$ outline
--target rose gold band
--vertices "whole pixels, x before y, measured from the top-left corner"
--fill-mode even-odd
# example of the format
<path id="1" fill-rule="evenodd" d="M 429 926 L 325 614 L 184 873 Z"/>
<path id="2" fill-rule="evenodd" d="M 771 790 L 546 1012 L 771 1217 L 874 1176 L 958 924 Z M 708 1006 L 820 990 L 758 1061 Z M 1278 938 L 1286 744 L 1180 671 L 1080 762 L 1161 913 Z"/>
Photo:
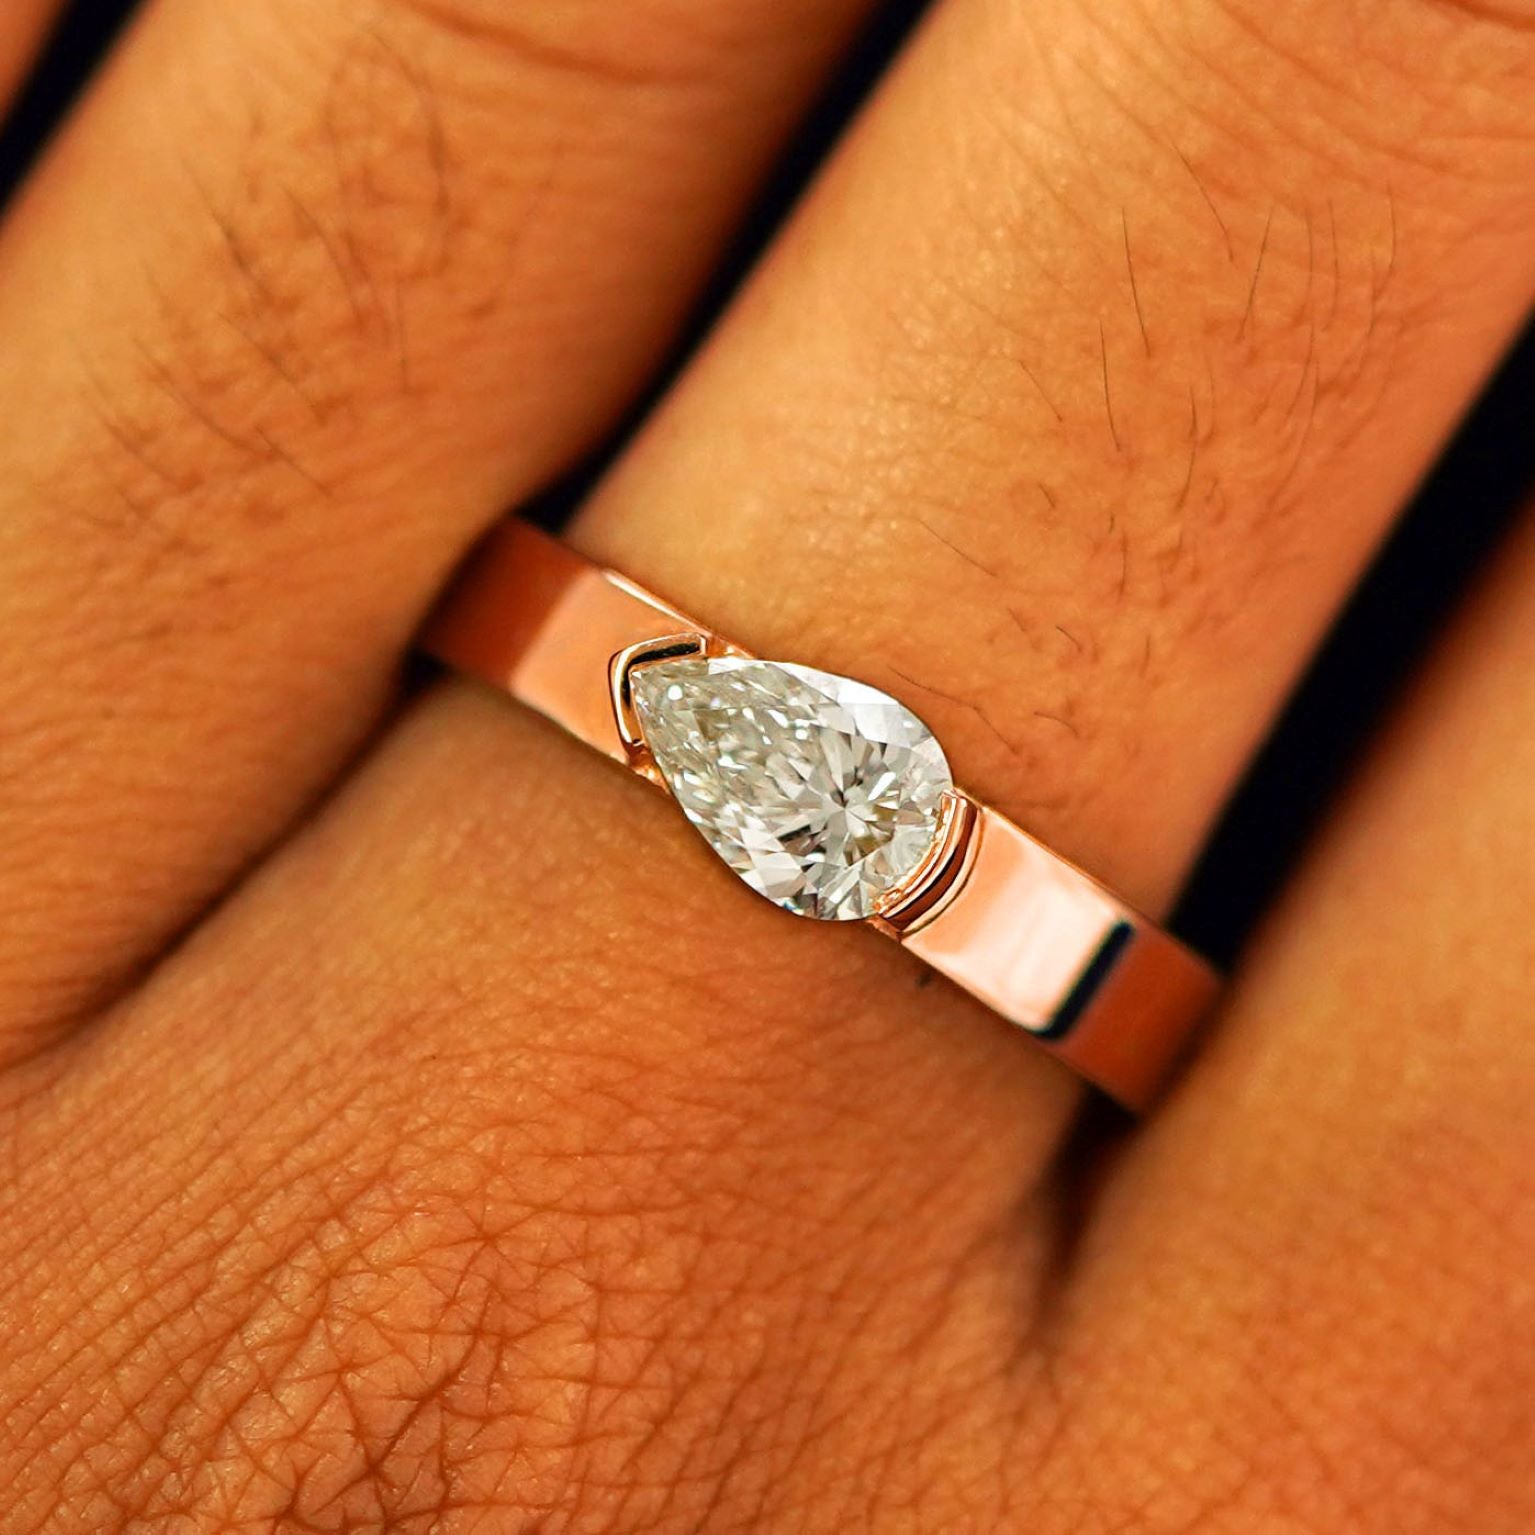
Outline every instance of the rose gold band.
<path id="1" fill-rule="evenodd" d="M 937 899 L 907 926 L 875 921 L 881 928 L 1126 1106 L 1144 1110 L 1168 1076 L 1216 989 L 1216 974 L 1191 951 L 996 811 L 964 797 L 975 813 L 968 822 L 963 861 L 956 861 Z M 441 661 L 510 693 L 595 749 L 629 766 L 636 765 L 615 713 L 611 663 L 615 657 L 664 636 L 696 634 L 709 644 L 719 637 L 633 583 L 590 563 L 560 542 L 515 519 L 487 539 L 428 628 L 424 643 Z"/>

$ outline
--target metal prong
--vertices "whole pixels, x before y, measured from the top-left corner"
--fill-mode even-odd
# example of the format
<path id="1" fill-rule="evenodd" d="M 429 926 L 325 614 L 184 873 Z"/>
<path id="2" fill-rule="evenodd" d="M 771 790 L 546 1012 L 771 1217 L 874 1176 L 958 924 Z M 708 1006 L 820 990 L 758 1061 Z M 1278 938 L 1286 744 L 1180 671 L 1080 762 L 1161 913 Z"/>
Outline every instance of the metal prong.
<path id="1" fill-rule="evenodd" d="M 950 789 L 943 796 L 933 848 L 907 880 L 889 892 L 870 921 L 880 930 L 897 939 L 920 928 L 937 915 L 962 886 L 972 864 L 978 840 L 980 806 L 961 791 Z"/>
<path id="2" fill-rule="evenodd" d="M 631 681 L 633 672 L 642 667 L 666 661 L 746 654 L 708 632 L 691 631 L 658 637 L 623 648 L 611 657 L 609 665 L 610 690 L 617 733 L 631 768 L 656 783 L 665 785 L 647 744 L 634 706 Z"/>

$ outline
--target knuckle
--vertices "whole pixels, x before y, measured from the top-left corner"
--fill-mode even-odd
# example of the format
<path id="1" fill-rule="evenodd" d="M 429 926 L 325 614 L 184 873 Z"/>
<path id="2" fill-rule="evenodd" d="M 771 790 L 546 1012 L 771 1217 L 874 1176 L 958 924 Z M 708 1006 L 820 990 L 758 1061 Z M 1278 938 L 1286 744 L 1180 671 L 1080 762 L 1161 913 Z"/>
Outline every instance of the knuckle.
<path id="1" fill-rule="evenodd" d="M 520 270 L 543 275 L 585 231 L 626 219 L 631 193 L 612 156 L 609 122 L 568 77 L 659 79 L 689 49 L 664 25 L 595 26 L 576 2 L 510 21 L 506 8 L 457 0 L 397 0 L 320 16 L 298 5 L 281 49 L 233 15 L 225 43 L 269 62 L 242 95 L 201 113 L 212 149 L 165 159 L 154 194 L 161 208 L 181 211 L 141 253 L 141 269 L 113 273 L 123 313 L 81 341 L 78 371 L 90 412 L 52 477 L 56 500 L 110 525 L 207 547 L 210 501 L 249 532 L 269 532 L 297 509 L 314 523 L 330 501 L 366 494 L 378 444 L 389 443 L 388 475 L 395 476 L 448 425 L 462 438 L 466 391 L 479 402 L 485 376 L 466 377 L 462 357 L 510 307 L 509 253 L 518 253 Z M 535 284 L 515 320 L 515 336 L 532 353 L 561 348 L 559 328 L 590 323 L 563 302 L 546 312 Z M 274 76 L 283 82 L 282 111 L 273 109 Z M 529 444 L 543 458 L 565 444 Z M 675 127 L 656 128 L 658 148 Z"/>
<path id="2" fill-rule="evenodd" d="M 142 1242 L 106 1252 L 102 1235 L 38 1261 L 123 1298 L 124 1319 L 110 1337 L 86 1332 L 101 1297 L 77 1299 L 48 1357 L 73 1357 L 73 1387 L 36 1431 L 5 1436 L 24 1463 L 22 1532 L 34 1507 L 61 1507 L 60 1527 L 352 1530 L 366 1532 L 499 1528 L 682 1531 L 771 1527 L 763 1510 L 780 1504 L 809 1528 L 839 1528 L 906 1495 L 952 1512 L 972 1504 L 937 1429 L 951 1389 L 912 1393 L 892 1428 L 883 1380 L 915 1351 L 953 1344 L 974 1273 L 970 1242 L 907 1250 L 915 1224 L 945 1205 L 935 1174 L 896 1242 L 870 1236 L 869 1172 L 781 1146 L 785 1122 L 725 1042 L 750 1030 L 739 1016 L 715 1024 L 720 1053 L 705 1061 L 655 1040 L 622 1047 L 638 1016 L 698 1007 L 690 963 L 657 957 L 618 998 L 577 954 L 578 980 L 464 976 L 462 940 L 458 994 L 448 999 L 427 962 L 412 994 L 392 975 L 346 974 L 356 1051 L 311 1064 L 207 1173 L 121 1159 L 101 1178 L 158 1179 L 167 1200 Z M 833 1464 L 920 1448 L 936 1457 L 939 1484 L 894 1494 L 824 1479 Z M 296 1005 L 277 976 L 249 1005 L 267 1020 Z M 986 1528 L 984 1521 L 944 1517 L 933 1528 Z"/>
<path id="3" fill-rule="evenodd" d="M 86 407 L 73 424 L 76 439 L 51 476 L 52 500 L 91 517 L 94 532 L 125 532 L 165 553 L 212 555 L 218 545 L 213 519 L 240 526 L 250 542 L 269 537 L 295 509 L 308 521 L 364 468 L 353 447 L 365 411 L 385 429 L 438 367 L 438 348 L 416 347 L 404 329 L 411 298 L 429 287 L 439 308 L 456 288 L 438 279 L 466 246 L 463 208 L 479 203 L 452 193 L 458 172 L 445 145 L 437 97 L 394 50 L 358 44 L 338 62 L 314 121 L 291 128 L 264 123 L 255 109 L 236 166 L 204 171 L 191 163 L 162 190 L 163 201 L 186 206 L 187 216 L 146 263 L 137 286 L 125 279 L 123 321 L 95 331 L 79 360 Z"/>
<path id="4" fill-rule="evenodd" d="M 446 1158 L 429 1176 L 377 1176 L 339 1198 L 329 1219 L 274 1234 L 280 1252 L 264 1259 L 254 1231 L 197 1265 L 205 1277 L 239 1270 L 238 1285 L 166 1320 L 111 1363 L 103 1398 L 73 1430 L 73 1445 L 62 1465 L 57 1444 L 34 1456 L 21 1490 L 24 1519 L 41 1469 L 52 1458 L 55 1514 L 88 1523 L 110 1507 L 113 1527 L 157 1528 L 179 1517 L 211 1530 L 288 1528 L 368 1531 L 467 1528 L 497 1518 L 547 1521 L 549 1530 L 573 1525 L 601 1482 L 587 1462 L 602 1451 L 597 1414 L 603 1390 L 621 1391 L 639 1345 L 622 1337 L 612 1317 L 618 1301 L 592 1277 L 600 1243 L 593 1229 L 528 1210 L 513 1218 L 481 1209 L 464 1186 L 483 1172 L 474 1154 Z"/>
<path id="5" fill-rule="evenodd" d="M 542 1086 L 512 1119 L 472 1066 L 444 1058 L 414 1072 L 409 1104 L 396 1081 L 365 1105 L 365 1145 L 325 1134 L 242 1194 L 240 1208 L 156 1236 L 110 1286 L 130 1313 L 105 1333 L 74 1327 L 37 1356 L 70 1360 L 69 1370 L 30 1396 L 56 1398 L 8 1447 L 26 1458 L 14 1528 L 170 1526 L 178 1518 L 207 1529 L 448 1530 L 523 1521 L 543 1529 L 692 1528 L 728 1464 L 745 1478 L 784 1446 L 766 1425 L 792 1388 L 792 1372 L 767 1361 L 764 1326 L 730 1314 L 742 1300 L 777 1309 L 733 1244 L 722 1256 L 668 1164 L 692 1131 L 657 1127 L 630 1068 L 552 1050 L 552 1064 L 528 1072 Z"/>
<path id="6" fill-rule="evenodd" d="M 333 559 L 354 557 L 343 523 L 448 438 L 463 452 L 468 431 L 483 430 L 486 452 L 509 453 L 506 413 L 483 409 L 487 373 L 485 333 L 502 325 L 530 371 L 557 357 L 568 387 L 514 401 L 540 430 L 517 434 L 512 474 L 532 482 L 579 448 L 619 396 L 621 357 L 590 344 L 603 309 L 573 305 L 550 273 L 564 270 L 572 246 L 607 244 L 636 217 L 630 161 L 674 155 L 681 114 L 635 111 L 627 155 L 613 155 L 614 111 L 594 109 L 593 90 L 688 90 L 729 74 L 721 65 L 763 22 L 709 18 L 685 0 L 653 0 L 615 12 L 582 0 L 517 10 L 473 0 L 396 0 L 320 13 L 293 3 L 285 30 L 230 12 L 222 45 L 266 62 L 230 100 L 188 107 L 209 148 L 166 155 L 153 170 L 160 226 L 109 278 L 116 314 L 81 337 L 68 380 L 83 405 L 64 418 L 70 437 L 35 473 L 53 507 L 90 527 L 92 548 L 140 541 L 179 560 L 143 559 L 151 571 L 222 553 L 218 525 L 233 525 L 242 541 L 224 562 L 231 580 L 266 582 L 271 562 L 291 563 L 293 523 L 308 535 L 302 568 L 324 574 L 327 527 L 336 525 Z M 592 282 L 623 285 L 620 264 L 597 262 Z M 119 569 L 121 547 L 101 554 L 106 569 Z M 589 378 L 592 403 L 576 405 Z"/>

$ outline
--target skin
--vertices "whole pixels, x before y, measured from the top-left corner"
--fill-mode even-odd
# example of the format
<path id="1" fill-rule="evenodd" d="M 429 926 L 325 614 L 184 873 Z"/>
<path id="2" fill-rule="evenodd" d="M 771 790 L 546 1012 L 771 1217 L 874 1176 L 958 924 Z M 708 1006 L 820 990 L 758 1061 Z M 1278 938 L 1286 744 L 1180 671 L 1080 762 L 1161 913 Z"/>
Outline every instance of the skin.
<path id="1" fill-rule="evenodd" d="M 0 98 L 9 98 L 24 75 L 47 28 L 55 18 L 58 8 L 54 0 L 12 0 L 4 27 L 0 29 Z"/>
<path id="2" fill-rule="evenodd" d="M 0 652 L 0 1134 L 0 1458 L 10 1531 L 985 1532 L 1043 1535 L 1525 1535 L 1535 1518 L 1535 1148 L 1530 1125 L 1535 536 L 1522 534 L 1437 656 L 1258 939 L 1187 1075 L 1142 1129 L 1103 1137 L 1068 1075 L 871 935 L 795 923 L 738 891 L 666 803 L 520 710 L 451 681 L 395 709 L 394 678 L 418 620 L 475 534 L 598 442 L 658 363 L 771 158 L 862 16 L 856 4 L 437 0 L 226 6 L 159 0 L 143 16 L 0 229 Z M 942 0 L 721 323 L 573 525 L 572 538 L 758 650 L 854 673 L 909 699 L 940 732 L 961 781 L 1154 910 L 1163 910 L 1303 660 L 1523 313 L 1535 287 L 1535 11 L 1506 4 Z"/>

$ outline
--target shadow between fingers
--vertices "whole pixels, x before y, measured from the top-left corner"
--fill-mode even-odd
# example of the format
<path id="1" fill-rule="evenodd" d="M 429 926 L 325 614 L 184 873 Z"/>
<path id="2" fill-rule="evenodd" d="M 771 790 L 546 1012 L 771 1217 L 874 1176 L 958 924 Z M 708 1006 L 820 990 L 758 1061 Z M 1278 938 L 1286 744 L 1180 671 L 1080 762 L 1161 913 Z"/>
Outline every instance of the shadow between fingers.
<path id="1" fill-rule="evenodd" d="M 1211 837 L 1173 921 L 1178 932 L 1200 950 L 1228 966 L 1293 868 L 1348 772 L 1473 579 L 1492 557 L 1535 483 L 1535 432 L 1530 425 L 1530 402 L 1535 399 L 1535 325 L 1533 321 L 1495 374 L 1338 619 Z"/>

